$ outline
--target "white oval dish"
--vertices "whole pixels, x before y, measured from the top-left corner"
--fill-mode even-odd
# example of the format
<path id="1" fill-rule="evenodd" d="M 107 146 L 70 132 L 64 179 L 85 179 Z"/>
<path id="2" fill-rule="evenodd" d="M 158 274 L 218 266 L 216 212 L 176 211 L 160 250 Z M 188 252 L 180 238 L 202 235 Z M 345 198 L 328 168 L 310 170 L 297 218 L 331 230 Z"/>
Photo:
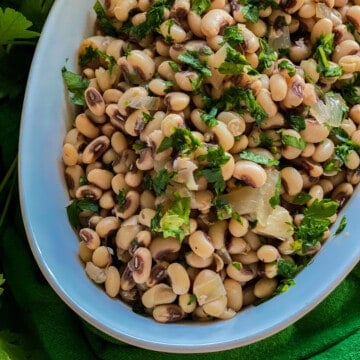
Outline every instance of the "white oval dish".
<path id="1" fill-rule="evenodd" d="M 63 301 L 80 316 L 95 327 L 114 338 L 143 348 L 176 353 L 211 352 L 238 347 L 261 340 L 285 328 L 306 314 L 324 299 L 344 278 L 360 259 L 360 242 L 357 238 L 360 231 L 358 216 L 360 212 L 360 202 L 356 192 L 341 213 L 347 215 L 348 224 L 345 232 L 336 237 L 332 236 L 310 264 L 297 276 L 295 285 L 289 291 L 266 302 L 259 306 L 246 309 L 230 320 L 198 324 L 160 324 L 151 319 L 133 313 L 130 308 L 119 300 L 111 299 L 88 279 L 78 258 L 78 239 L 69 223 L 65 209 L 69 201 L 63 174 L 61 155 L 63 137 L 73 120 L 74 109 L 70 103 L 61 75 L 61 69 L 65 64 L 68 69 L 76 71 L 76 51 L 82 39 L 92 33 L 95 17 L 92 8 L 94 1 L 57 0 L 54 5 L 46 23 L 35 54 L 28 81 L 23 110 L 20 139 L 19 181 L 22 212 L 29 242 L 35 259 L 46 279 Z M 337 222 L 332 229 L 337 228 Z"/>

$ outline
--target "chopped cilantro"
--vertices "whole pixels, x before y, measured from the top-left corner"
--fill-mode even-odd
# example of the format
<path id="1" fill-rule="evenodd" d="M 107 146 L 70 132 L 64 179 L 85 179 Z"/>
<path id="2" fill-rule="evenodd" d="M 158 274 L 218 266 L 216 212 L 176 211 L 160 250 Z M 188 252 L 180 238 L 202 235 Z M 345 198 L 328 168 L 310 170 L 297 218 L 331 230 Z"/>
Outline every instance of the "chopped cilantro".
<path id="1" fill-rule="evenodd" d="M 229 26 L 225 27 L 223 38 L 224 41 L 228 43 L 231 47 L 235 48 L 243 43 L 244 43 L 245 39 L 241 29 L 236 25 L 232 26 Z"/>
<path id="2" fill-rule="evenodd" d="M 341 233 L 345 228 L 347 224 L 347 220 L 346 216 L 343 216 L 340 221 L 340 223 L 336 231 L 335 230 L 335 235 L 337 235 Z"/>
<path id="3" fill-rule="evenodd" d="M 312 199 L 311 195 L 308 195 L 310 194 L 303 192 L 299 192 L 301 193 L 296 194 L 293 199 L 292 202 L 293 204 L 298 205 L 305 205 L 308 201 Z"/>
<path id="4" fill-rule="evenodd" d="M 170 180 L 174 178 L 176 174 L 176 172 L 170 172 L 166 169 L 161 169 L 152 179 L 149 174 L 149 179 L 147 179 L 146 187 L 148 190 L 152 190 L 155 194 L 157 196 L 159 196 L 165 192 Z"/>
<path id="5" fill-rule="evenodd" d="M 206 78 L 211 77 L 212 74 L 210 69 L 207 67 L 206 63 L 200 60 L 199 58 L 199 54 L 197 51 L 187 50 L 183 53 L 178 56 L 178 60 L 179 60 L 188 65 L 196 71 Z"/>
<path id="6" fill-rule="evenodd" d="M 275 292 L 276 296 L 278 294 L 287 292 L 290 287 L 294 285 L 295 285 L 295 283 L 294 279 L 290 279 L 292 278 L 288 279 L 282 279 L 276 289 Z"/>
<path id="7" fill-rule="evenodd" d="M 277 160 L 273 160 L 263 155 L 254 153 L 249 151 L 242 151 L 239 155 L 241 159 L 249 160 L 257 163 L 260 164 L 268 166 L 275 166 L 279 164 L 279 161 Z"/>
<path id="8" fill-rule="evenodd" d="M 189 294 L 189 300 L 187 304 L 188 305 L 192 305 L 190 304 L 196 303 L 197 298 L 196 297 L 194 294 Z"/>
<path id="9" fill-rule="evenodd" d="M 277 55 L 276 51 L 271 48 L 265 39 L 260 38 L 259 41 L 260 47 L 260 51 L 258 55 L 259 63 L 257 70 L 261 72 L 265 69 L 270 68 L 275 60 L 277 60 L 278 55 Z"/>
<path id="10" fill-rule="evenodd" d="M 65 66 L 62 69 L 62 76 L 64 80 L 67 87 L 68 91 L 72 93 L 71 100 L 75 105 L 85 105 L 85 102 L 84 93 L 90 82 L 89 80 L 73 72 L 67 70 Z"/>
<path id="11" fill-rule="evenodd" d="M 175 73 L 180 71 L 181 70 L 179 64 L 175 63 L 177 62 L 172 61 L 168 61 L 168 64 L 172 71 L 175 72 Z"/>
<path id="12" fill-rule="evenodd" d="M 162 233 L 164 238 L 170 237 L 174 237 L 181 242 L 185 237 L 186 230 L 189 226 L 190 216 L 190 205 L 191 199 L 188 197 L 181 197 L 178 193 L 174 193 L 174 200 L 172 203 L 170 208 L 162 215 L 161 208 L 158 208 L 157 213 L 151 222 L 151 228 L 153 231 Z"/>
<path id="13" fill-rule="evenodd" d="M 236 268 L 236 270 L 240 271 L 242 268 L 242 264 L 240 262 L 234 261 L 230 264 Z"/>
<path id="14" fill-rule="evenodd" d="M 145 142 L 137 141 L 136 142 L 132 144 L 132 149 L 136 151 L 139 151 L 147 147 L 147 144 Z"/>
<path id="15" fill-rule="evenodd" d="M 275 185 L 275 190 L 274 195 L 270 198 L 269 202 L 272 208 L 276 208 L 274 207 L 280 204 L 280 199 L 281 181 L 281 177 L 279 176 L 277 181 Z"/>
<path id="16" fill-rule="evenodd" d="M 194 12 L 199 15 L 202 15 L 211 5 L 211 0 L 194 0 L 192 1 L 191 10 Z"/>
<path id="17" fill-rule="evenodd" d="M 341 87 L 340 91 L 343 98 L 348 104 L 353 105 L 360 103 L 360 74 L 359 72 L 352 75 L 354 75 L 354 80 L 350 84 L 346 84 Z"/>
<path id="18" fill-rule="evenodd" d="M 286 278 L 292 278 L 296 275 L 299 270 L 298 266 L 296 264 L 286 260 L 282 258 L 280 258 L 276 261 L 277 267 L 277 274 Z"/>
<path id="19" fill-rule="evenodd" d="M 117 203 L 121 212 L 122 210 L 123 212 L 126 201 L 126 191 L 123 189 L 122 188 L 116 196 Z"/>
<path id="20" fill-rule="evenodd" d="M 203 111 L 202 111 L 200 115 L 201 118 L 207 126 L 212 127 L 217 125 L 218 124 L 218 120 L 216 118 L 217 112 L 218 114 L 218 109 L 215 107 L 214 107 L 207 113 Z"/>
<path id="21" fill-rule="evenodd" d="M 280 69 L 284 69 L 288 70 L 288 73 L 290 77 L 291 77 L 295 76 L 296 72 L 296 69 L 294 64 L 287 60 L 283 60 L 278 64 L 278 68 Z"/>
<path id="22" fill-rule="evenodd" d="M 157 150 L 157 153 L 163 152 L 169 148 L 173 148 L 176 151 L 180 151 L 185 154 L 189 154 L 193 152 L 202 145 L 200 141 L 195 137 L 189 129 L 185 128 L 176 128 L 173 134 L 169 137 L 165 137 L 160 144 Z"/>
<path id="23" fill-rule="evenodd" d="M 112 56 L 111 56 L 104 52 L 98 49 L 93 48 L 92 46 L 87 46 L 84 54 L 80 55 L 79 60 L 79 65 L 82 67 L 91 67 L 96 68 L 101 60 L 105 61 L 110 72 L 111 73 L 114 65 L 116 65 L 116 59 Z"/>
<path id="24" fill-rule="evenodd" d="M 285 134 L 282 134 L 281 137 L 282 144 L 296 148 L 302 150 L 304 150 L 306 146 L 306 142 L 301 138 L 298 138 L 294 136 Z"/>
<path id="25" fill-rule="evenodd" d="M 79 185 L 81 186 L 89 184 L 88 180 L 87 180 L 86 176 L 81 176 L 79 180 Z"/>
<path id="26" fill-rule="evenodd" d="M 305 117 L 301 115 L 291 114 L 287 114 L 286 113 L 285 118 L 290 127 L 299 132 L 305 129 L 306 128 Z"/>
<path id="27" fill-rule="evenodd" d="M 230 217 L 240 222 L 241 224 L 241 218 L 239 214 L 235 211 L 234 211 L 229 202 L 227 199 L 219 197 L 215 197 L 212 203 L 212 204 L 215 208 L 216 209 L 217 217 L 219 220 Z"/>
<path id="28" fill-rule="evenodd" d="M 68 218 L 70 223 L 75 229 L 79 227 L 79 216 L 80 212 L 85 211 L 99 212 L 99 208 L 95 201 L 89 198 L 82 198 L 80 199 L 76 199 L 71 202 L 66 208 Z"/>
<path id="29" fill-rule="evenodd" d="M 226 56 L 225 61 L 219 66 L 218 71 L 222 74 L 238 75 L 249 71 L 245 71 L 251 69 L 249 65 L 249 63 L 244 55 L 231 47 L 227 47 L 226 50 Z"/>
<path id="30" fill-rule="evenodd" d="M 112 36 L 116 37 L 118 35 L 116 30 L 113 24 L 109 18 L 107 17 L 106 13 L 99 0 L 97 0 L 94 5 L 93 8 L 97 16 L 97 22 L 100 29 L 103 33 L 105 35 Z"/>
<path id="31" fill-rule="evenodd" d="M 239 0 L 238 2 L 245 6 L 243 6 L 242 11 L 242 12 L 245 19 L 253 23 L 254 23 L 258 22 L 259 18 L 259 11 L 265 9 L 270 6 L 277 9 L 278 5 L 275 1 L 271 0 Z"/>
<path id="32" fill-rule="evenodd" d="M 154 119 L 154 116 L 151 115 L 145 112 L 142 113 L 143 117 L 143 121 L 144 125 L 146 125 Z"/>
<path id="33" fill-rule="evenodd" d="M 260 144 L 259 142 L 259 147 L 270 148 L 273 146 L 273 140 L 272 138 L 267 136 L 264 132 L 260 132 L 259 136 Z"/>

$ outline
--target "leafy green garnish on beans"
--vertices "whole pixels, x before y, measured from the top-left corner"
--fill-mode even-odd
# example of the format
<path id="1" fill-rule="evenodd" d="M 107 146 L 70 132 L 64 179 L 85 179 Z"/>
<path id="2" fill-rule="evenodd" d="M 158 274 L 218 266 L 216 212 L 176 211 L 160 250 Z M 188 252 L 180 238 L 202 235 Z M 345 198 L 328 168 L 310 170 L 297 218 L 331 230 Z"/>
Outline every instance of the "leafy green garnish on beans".
<path id="1" fill-rule="evenodd" d="M 306 146 L 306 142 L 301 138 L 298 138 L 294 136 L 285 134 L 282 134 L 281 137 L 282 144 L 296 148 L 302 150 L 304 150 Z"/>
<path id="2" fill-rule="evenodd" d="M 199 55 L 198 51 L 187 50 L 183 53 L 178 56 L 178 60 L 179 60 L 186 64 L 206 78 L 211 77 L 212 74 L 210 69 L 207 66 L 205 62 L 199 59 Z"/>
<path id="3" fill-rule="evenodd" d="M 248 73 L 250 69 L 250 71 L 254 71 L 249 65 L 249 63 L 244 55 L 231 47 L 227 47 L 226 50 L 226 56 L 225 61 L 219 66 L 218 71 L 222 74 L 239 75 L 245 72 Z"/>
<path id="4" fill-rule="evenodd" d="M 278 68 L 280 69 L 284 69 L 288 70 L 288 73 L 290 77 L 293 77 L 296 73 L 296 69 L 294 64 L 287 60 L 283 60 L 278 64 Z"/>
<path id="5" fill-rule="evenodd" d="M 66 67 L 62 67 L 62 76 L 64 80 L 67 87 L 68 91 L 72 93 L 71 100 L 75 105 L 85 105 L 85 102 L 84 93 L 90 82 L 89 80 L 77 74 L 66 69 Z"/>
<path id="6" fill-rule="evenodd" d="M 280 161 L 271 159 L 261 154 L 257 154 L 249 151 L 242 151 L 239 155 L 241 159 L 248 160 L 252 161 L 256 163 L 268 166 L 275 166 L 279 164 L 279 162 Z"/>
<path id="7" fill-rule="evenodd" d="M 272 49 L 269 45 L 265 39 L 259 38 L 260 50 L 259 55 L 258 53 L 259 64 L 257 68 L 257 70 L 261 72 L 265 69 L 270 68 L 275 60 L 277 60 L 278 56 L 275 50 Z"/>
<path id="8" fill-rule="evenodd" d="M 186 231 L 188 229 L 190 220 L 190 205 L 191 199 L 188 197 L 181 197 L 178 193 L 174 193 L 174 199 L 172 203 L 170 208 L 163 214 L 160 207 L 158 207 L 157 212 L 155 216 L 151 221 L 151 229 L 156 232 L 162 233 L 164 238 L 171 237 L 175 237 L 178 241 L 182 242 L 185 237 Z"/>
<path id="9" fill-rule="evenodd" d="M 105 35 L 117 37 L 117 32 L 111 20 L 108 18 L 106 13 L 100 2 L 100 1 L 97 0 L 94 5 L 93 8 L 97 16 L 97 22 L 100 29 L 104 34 Z"/>
<path id="10" fill-rule="evenodd" d="M 274 208 L 278 205 L 280 204 L 280 200 L 281 182 L 281 177 L 279 176 L 275 185 L 275 189 L 274 194 L 270 199 L 269 202 L 272 208 Z"/>
<path id="11" fill-rule="evenodd" d="M 288 291 L 290 287 L 295 285 L 295 283 L 294 279 L 288 278 L 290 279 L 282 279 L 279 284 L 275 290 L 275 295 L 287 292 Z"/>
<path id="12" fill-rule="evenodd" d="M 98 65 L 101 60 L 105 61 L 110 72 L 111 73 L 114 65 L 116 64 L 116 59 L 112 56 L 98 49 L 93 48 L 92 46 L 88 46 L 85 50 L 85 53 L 79 56 L 79 64 L 81 67 L 85 67 L 93 65 L 95 67 Z"/>
<path id="13" fill-rule="evenodd" d="M 259 20 L 259 16 L 260 10 L 263 10 L 270 6 L 277 9 L 278 5 L 275 1 L 271 0 L 239 0 L 238 2 L 244 5 L 242 9 L 243 16 L 248 20 L 253 23 L 255 23 Z"/>
<path id="14" fill-rule="evenodd" d="M 239 214 L 235 211 L 234 210 L 227 199 L 225 198 L 220 197 L 216 196 L 211 204 L 215 207 L 216 211 L 217 217 L 220 220 L 230 217 L 240 222 L 241 224 L 241 218 Z"/>
<path id="15" fill-rule="evenodd" d="M 341 94 L 343 98 L 346 102 L 347 104 L 354 105 L 360 103 L 360 73 L 357 73 L 353 74 L 355 80 L 348 84 L 345 83 L 340 89 Z"/>
<path id="16" fill-rule="evenodd" d="M 302 246 L 302 248 L 306 250 L 307 247 L 315 246 L 319 242 L 322 240 L 326 230 L 331 223 L 329 217 L 333 216 L 337 212 L 338 206 L 339 206 L 337 202 L 329 199 L 325 199 L 321 200 L 316 199 L 309 207 L 304 210 L 304 217 L 300 225 L 296 229 L 295 234 L 295 238 Z"/>
<path id="17" fill-rule="evenodd" d="M 158 32 L 159 27 L 164 20 L 164 13 L 165 9 L 170 9 L 174 1 L 175 0 L 156 0 L 150 7 L 146 12 L 146 16 L 145 21 L 137 25 L 133 25 L 130 19 L 122 25 L 121 31 L 127 35 L 136 39 L 137 40 L 141 40 Z"/>
<path id="18" fill-rule="evenodd" d="M 296 264 L 281 258 L 280 258 L 276 261 L 277 267 L 277 274 L 282 276 L 286 278 L 292 278 L 296 275 L 299 270 L 299 268 Z"/>
<path id="19" fill-rule="evenodd" d="M 286 114 L 285 117 L 286 122 L 288 123 L 290 127 L 299 132 L 305 129 L 306 128 L 305 117 L 301 115 L 293 114 Z"/>
<path id="20" fill-rule="evenodd" d="M 207 126 L 212 127 L 217 125 L 218 124 L 218 120 L 216 118 L 218 111 L 217 107 L 212 107 L 209 112 L 202 111 L 200 115 L 201 118 Z"/>
<path id="21" fill-rule="evenodd" d="M 224 42 L 227 42 L 231 47 L 235 48 L 243 43 L 244 43 L 245 39 L 241 29 L 236 25 L 232 26 L 229 26 L 225 27 L 224 32 L 223 38 Z"/>
<path id="22" fill-rule="evenodd" d="M 303 192 L 299 192 L 301 193 L 296 194 L 293 199 L 292 202 L 293 204 L 298 205 L 304 205 L 312 198 L 310 194 Z"/>
<path id="23" fill-rule="evenodd" d="M 160 144 L 157 150 L 157 154 L 158 153 L 162 152 L 170 148 L 173 148 L 173 150 L 182 152 L 185 154 L 189 154 L 195 151 L 198 147 L 202 146 L 201 142 L 195 137 L 189 129 L 185 128 L 176 128 L 173 134 L 169 137 L 165 137 Z"/>
<path id="24" fill-rule="evenodd" d="M 340 223 L 336 231 L 335 230 L 335 235 L 337 235 L 341 233 L 346 227 L 347 223 L 347 219 L 346 216 L 343 216 L 340 221 Z"/>
<path id="25" fill-rule="evenodd" d="M 99 208 L 97 204 L 94 200 L 86 198 L 82 198 L 80 199 L 76 199 L 71 202 L 66 208 L 67 213 L 68 217 L 70 223 L 75 229 L 79 227 L 79 214 L 83 211 L 87 211 L 98 212 Z"/>
<path id="26" fill-rule="evenodd" d="M 168 185 L 171 180 L 175 177 L 176 173 L 177 172 L 169 171 L 166 169 L 161 169 L 152 179 L 149 174 L 145 175 L 146 179 L 146 182 L 144 178 L 144 184 L 147 190 L 153 191 L 157 197 L 161 195 L 165 192 Z"/>
<path id="27" fill-rule="evenodd" d="M 211 0 L 194 0 L 192 1 L 191 10 L 194 12 L 199 15 L 202 15 L 211 5 Z"/>

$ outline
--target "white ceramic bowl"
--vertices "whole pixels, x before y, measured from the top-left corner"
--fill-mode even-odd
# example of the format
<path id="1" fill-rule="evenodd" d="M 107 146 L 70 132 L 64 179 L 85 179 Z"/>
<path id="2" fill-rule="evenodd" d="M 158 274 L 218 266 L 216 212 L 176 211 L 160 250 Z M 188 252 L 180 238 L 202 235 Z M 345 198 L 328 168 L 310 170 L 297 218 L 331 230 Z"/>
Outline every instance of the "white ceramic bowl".
<path id="1" fill-rule="evenodd" d="M 332 291 L 360 259 L 359 223 L 360 203 L 355 194 L 342 213 L 347 215 L 348 223 L 346 232 L 329 240 L 311 264 L 296 277 L 296 284 L 289 291 L 257 307 L 246 309 L 230 320 L 201 324 L 160 324 L 149 318 L 142 317 L 132 312 L 122 301 L 111 299 L 88 279 L 78 258 L 78 240 L 68 221 L 65 208 L 69 202 L 61 162 L 62 140 L 73 119 L 74 110 L 68 99 L 68 95 L 61 76 L 61 68 L 65 65 L 72 70 L 76 70 L 76 50 L 82 39 L 92 33 L 94 21 L 93 0 L 74 1 L 70 0 L 57 0 L 48 19 L 36 51 L 28 83 L 24 104 L 21 129 L 19 175 L 22 211 L 29 242 L 35 259 L 48 282 L 68 306 L 84 319 L 97 328 L 119 340 L 142 347 L 161 351 L 185 353 L 218 351 L 241 346 L 258 341 L 275 333 L 293 323 L 312 309 Z"/>

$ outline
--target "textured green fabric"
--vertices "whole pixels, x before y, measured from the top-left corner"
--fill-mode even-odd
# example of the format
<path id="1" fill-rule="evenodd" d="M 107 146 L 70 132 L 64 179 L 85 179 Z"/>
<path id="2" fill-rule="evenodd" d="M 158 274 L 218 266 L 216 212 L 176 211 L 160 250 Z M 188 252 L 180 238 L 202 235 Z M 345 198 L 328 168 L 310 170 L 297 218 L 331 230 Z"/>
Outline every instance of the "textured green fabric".
<path id="1" fill-rule="evenodd" d="M 298 359 L 360 359 L 360 265 L 319 305 L 310 313 L 290 327 L 267 339 L 245 347 L 216 353 L 180 355 L 154 352 L 133 347 L 114 340 L 96 330 L 77 317 L 57 296 L 43 278 L 39 271 L 28 246 L 22 225 L 19 210 L 12 221 L 8 223 L 2 235 L 0 252 L 5 276 L 7 280 L 7 290 L 12 292 L 17 306 L 17 314 L 26 320 L 28 331 L 36 338 L 45 354 L 44 356 L 37 355 L 36 359 L 48 358 L 56 360 L 79 359 L 137 359 L 144 357 L 154 359 L 218 359 Z"/>

